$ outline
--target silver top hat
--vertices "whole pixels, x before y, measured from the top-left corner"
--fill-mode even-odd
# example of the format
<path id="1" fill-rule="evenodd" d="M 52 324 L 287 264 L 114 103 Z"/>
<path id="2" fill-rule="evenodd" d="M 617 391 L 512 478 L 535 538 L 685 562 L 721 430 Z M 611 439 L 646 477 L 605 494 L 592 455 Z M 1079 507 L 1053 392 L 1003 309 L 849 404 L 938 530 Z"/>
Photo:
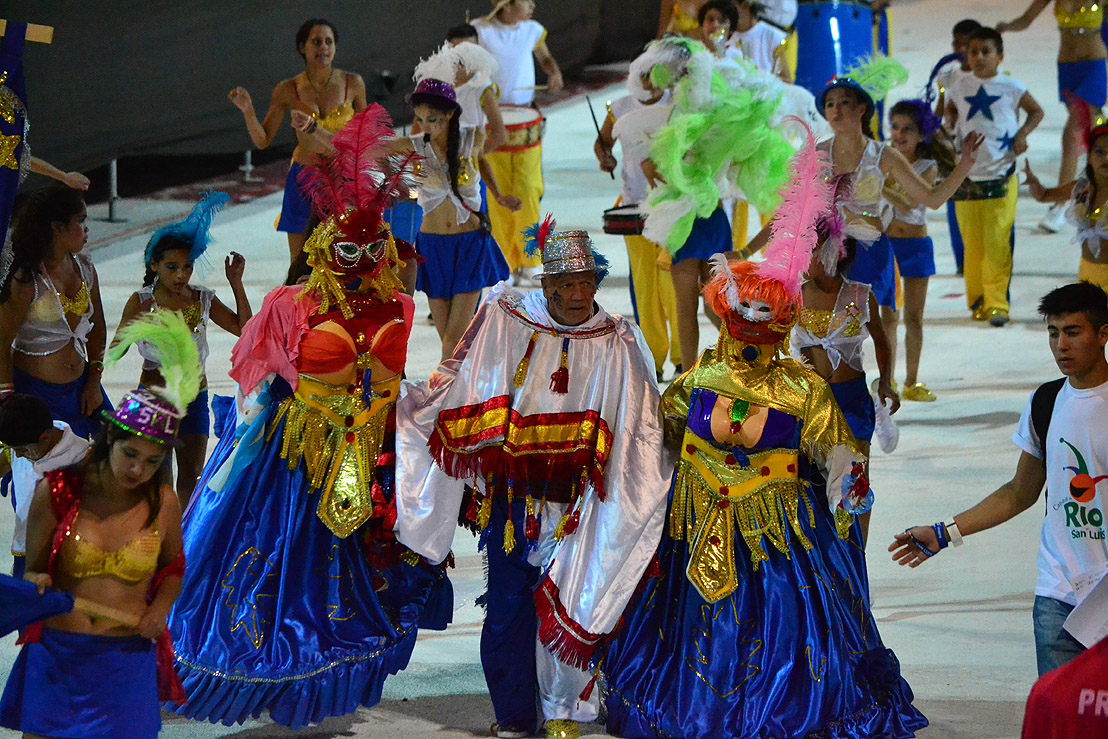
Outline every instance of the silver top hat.
<path id="1" fill-rule="evenodd" d="M 572 230 L 552 233 L 546 240 L 542 250 L 543 268 L 539 276 L 547 276 L 583 272 L 594 272 L 598 270 L 593 251 L 593 244 L 586 230 Z"/>

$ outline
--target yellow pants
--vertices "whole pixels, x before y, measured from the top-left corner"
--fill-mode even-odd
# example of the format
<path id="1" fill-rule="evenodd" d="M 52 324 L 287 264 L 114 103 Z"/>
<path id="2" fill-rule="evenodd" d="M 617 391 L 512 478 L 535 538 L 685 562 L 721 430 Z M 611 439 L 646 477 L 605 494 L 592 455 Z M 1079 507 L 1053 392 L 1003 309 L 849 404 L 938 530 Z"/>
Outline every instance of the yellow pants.
<path id="1" fill-rule="evenodd" d="M 732 215 L 732 240 L 733 250 L 742 254 L 744 258 L 749 256 L 744 250 L 749 240 L 748 233 L 749 215 L 752 209 L 746 200 L 736 200 Z M 772 214 L 762 214 L 755 211 L 763 228 L 771 221 Z"/>
<path id="2" fill-rule="evenodd" d="M 639 235 L 625 235 L 625 240 L 628 253 L 639 327 L 654 358 L 656 370 L 660 372 L 664 366 L 667 355 L 675 366 L 681 363 L 678 335 L 674 289 L 670 273 L 659 265 L 658 258 L 661 247 Z"/>
<path id="3" fill-rule="evenodd" d="M 955 210 L 965 249 L 964 274 L 967 304 L 972 310 L 980 299 L 984 311 L 998 310 L 1009 311 L 1007 294 L 1012 272 L 1012 252 L 1009 239 L 1015 216 L 1018 187 L 1014 174 L 1008 182 L 1006 195 L 1002 198 L 956 202 Z"/>
<path id="4" fill-rule="evenodd" d="M 1082 258 L 1079 265 L 1078 278 L 1079 281 L 1088 281 L 1108 291 L 1108 264 L 1096 263 L 1090 262 Z"/>
<path id="5" fill-rule="evenodd" d="M 528 257 L 524 251 L 524 238 L 521 232 L 540 219 L 540 200 L 543 193 L 542 164 L 542 144 L 531 148 L 514 152 L 498 151 L 486 154 L 486 158 L 494 175 L 498 189 L 503 195 L 514 195 L 522 201 L 521 209 L 514 213 L 501 206 L 489 197 L 487 202 L 493 237 L 501 249 L 509 267 L 513 272 L 523 267 L 535 267 L 541 265 L 541 256 Z"/>

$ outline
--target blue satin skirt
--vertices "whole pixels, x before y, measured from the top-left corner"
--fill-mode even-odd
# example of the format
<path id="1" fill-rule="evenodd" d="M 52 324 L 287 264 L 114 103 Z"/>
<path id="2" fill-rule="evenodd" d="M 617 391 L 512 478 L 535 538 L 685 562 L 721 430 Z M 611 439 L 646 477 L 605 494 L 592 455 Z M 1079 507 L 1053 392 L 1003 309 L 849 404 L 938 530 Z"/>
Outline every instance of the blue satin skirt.
<path id="1" fill-rule="evenodd" d="M 308 493 L 302 462 L 291 472 L 279 453 L 284 426 L 278 426 L 245 473 L 229 479 L 221 492 L 212 491 L 208 482 L 236 444 L 235 433 L 224 433 L 204 470 L 184 519 L 184 546 L 187 565 L 184 586 L 169 620 L 177 655 L 177 667 L 189 699 L 184 705 L 166 707 L 190 718 L 232 724 L 257 717 L 265 710 L 275 722 L 296 729 L 379 702 L 384 679 L 407 665 L 425 609 L 449 615 L 449 585 L 441 571 L 423 562 L 410 566 L 396 556 L 380 557 L 380 543 L 367 544 L 366 526 L 344 539 L 337 538 L 315 515 L 320 493 Z M 392 468 L 377 467 L 377 481 L 387 497 L 392 497 Z M 264 416 L 273 416 L 274 402 Z"/>
<path id="2" fill-rule="evenodd" d="M 0 726 L 40 736 L 82 739 L 154 739 L 161 729 L 153 641 L 139 637 L 116 637 L 76 633 L 43 628 L 41 642 L 23 645 L 12 669 L 0 705 Z"/>
<path id="3" fill-rule="evenodd" d="M 928 722 L 911 704 L 913 695 L 892 652 L 883 646 L 869 610 L 864 573 L 858 570 L 860 559 L 847 550 L 856 543 L 838 539 L 828 507 L 813 495 L 815 526 L 810 525 L 807 508 L 802 503 L 799 524 L 814 548 L 807 550 L 788 531 L 789 557 L 765 541 L 768 558 L 755 572 L 737 526 L 734 545 L 739 586 L 731 595 L 714 604 L 706 603 L 687 580 L 688 544 L 665 535 L 660 546 L 661 577 L 646 580 L 624 616 L 625 623 L 613 641 L 604 666 L 608 679 L 608 732 L 621 737 L 652 737 L 781 739 L 814 736 L 841 739 L 867 737 L 910 737 Z"/>

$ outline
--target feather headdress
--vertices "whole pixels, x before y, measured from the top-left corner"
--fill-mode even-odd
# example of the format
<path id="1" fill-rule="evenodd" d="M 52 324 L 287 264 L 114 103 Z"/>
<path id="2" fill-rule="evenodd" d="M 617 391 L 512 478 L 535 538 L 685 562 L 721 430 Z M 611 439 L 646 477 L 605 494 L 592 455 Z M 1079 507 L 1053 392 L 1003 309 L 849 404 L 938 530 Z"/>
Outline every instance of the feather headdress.
<path id="1" fill-rule="evenodd" d="M 164 387 L 151 389 L 171 403 L 182 415 L 198 394 L 204 374 L 193 334 L 180 312 L 155 309 L 121 327 L 106 355 L 106 365 L 110 366 L 118 361 L 132 345 L 142 342 L 149 344 L 159 364 L 159 371 L 165 383 Z"/>
<path id="2" fill-rule="evenodd" d="M 555 232 L 557 224 L 552 214 L 548 214 L 543 221 L 534 223 L 522 232 L 525 237 L 524 249 L 527 256 L 533 257 L 537 255 L 541 256 L 546 247 L 546 243 L 551 234 Z"/>
<path id="3" fill-rule="evenodd" d="M 467 42 L 454 45 L 448 41 L 427 59 L 422 61 L 415 67 L 413 79 L 416 83 L 424 79 L 434 79 L 445 80 L 451 84 L 455 83 L 460 69 L 472 78 L 480 80 L 490 80 L 499 71 L 499 63 L 493 55 L 478 44 Z"/>
<path id="4" fill-rule="evenodd" d="M 340 221 L 340 228 L 346 236 L 363 245 L 377 239 L 383 211 L 412 184 L 410 168 L 414 154 L 397 162 L 390 161 L 388 144 L 393 137 L 390 117 L 380 105 L 373 104 L 359 112 L 331 141 L 336 153 L 316 166 L 302 168 L 296 181 L 311 198 L 315 214 L 324 221 L 332 217 Z"/>
<path id="5" fill-rule="evenodd" d="M 172 235 L 190 244 L 189 260 L 195 262 L 203 255 L 212 241 L 210 230 L 214 214 L 222 210 L 231 199 L 227 193 L 210 190 L 203 194 L 200 200 L 184 220 L 164 225 L 154 232 L 145 248 L 144 260 L 145 266 L 150 267 L 155 247 L 162 239 Z"/>
<path id="6" fill-rule="evenodd" d="M 849 87 L 863 94 L 867 102 L 867 116 L 872 113 L 876 101 L 885 99 L 891 90 L 906 83 L 908 79 L 908 72 L 900 62 L 881 54 L 878 54 L 861 60 L 841 75 L 834 77 L 821 92 L 818 98 L 819 107 L 822 114 L 825 99 L 829 91 L 838 87 Z"/>
<path id="7" fill-rule="evenodd" d="M 831 206 L 832 188 L 826 177 L 829 164 L 824 155 L 816 149 L 814 135 L 800 119 L 791 119 L 805 128 L 808 140 L 792 159 L 790 180 L 782 195 L 782 201 L 770 225 L 770 239 L 765 251 L 765 260 L 757 267 L 756 272 L 762 279 L 779 282 L 790 296 L 799 296 L 803 275 L 807 270 L 817 242 L 817 224 Z"/>

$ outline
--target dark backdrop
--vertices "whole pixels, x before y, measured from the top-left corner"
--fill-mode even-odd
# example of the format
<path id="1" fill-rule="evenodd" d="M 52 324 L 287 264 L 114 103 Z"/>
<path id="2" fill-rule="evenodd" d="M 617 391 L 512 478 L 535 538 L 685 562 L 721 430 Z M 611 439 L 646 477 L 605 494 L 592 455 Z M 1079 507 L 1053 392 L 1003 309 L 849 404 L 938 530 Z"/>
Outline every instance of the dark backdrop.
<path id="1" fill-rule="evenodd" d="M 363 74 L 369 89 L 399 121 L 405 119 L 404 100 L 415 63 L 439 46 L 447 28 L 464 21 L 467 8 L 477 17 L 492 7 L 488 0 L 359 0 L 307 2 L 244 0 L 189 2 L 166 0 L 112 0 L 105 2 L 0 0 L 0 17 L 55 26 L 55 39 L 52 45 L 28 44 L 25 59 L 33 152 L 64 169 L 92 169 L 115 157 L 222 153 L 244 151 L 250 145 L 240 113 L 225 98 L 230 89 L 241 84 L 251 92 L 259 117 L 263 117 L 274 85 L 304 68 L 293 43 L 298 25 L 309 17 L 325 17 L 341 31 L 335 66 Z M 563 69 L 571 73 L 585 64 L 631 58 L 656 31 L 658 0 L 540 0 L 534 17 L 548 28 L 548 45 Z M 398 82 L 390 94 L 381 83 L 380 72 L 389 70 Z M 286 121 L 276 147 L 291 148 L 292 136 Z"/>

